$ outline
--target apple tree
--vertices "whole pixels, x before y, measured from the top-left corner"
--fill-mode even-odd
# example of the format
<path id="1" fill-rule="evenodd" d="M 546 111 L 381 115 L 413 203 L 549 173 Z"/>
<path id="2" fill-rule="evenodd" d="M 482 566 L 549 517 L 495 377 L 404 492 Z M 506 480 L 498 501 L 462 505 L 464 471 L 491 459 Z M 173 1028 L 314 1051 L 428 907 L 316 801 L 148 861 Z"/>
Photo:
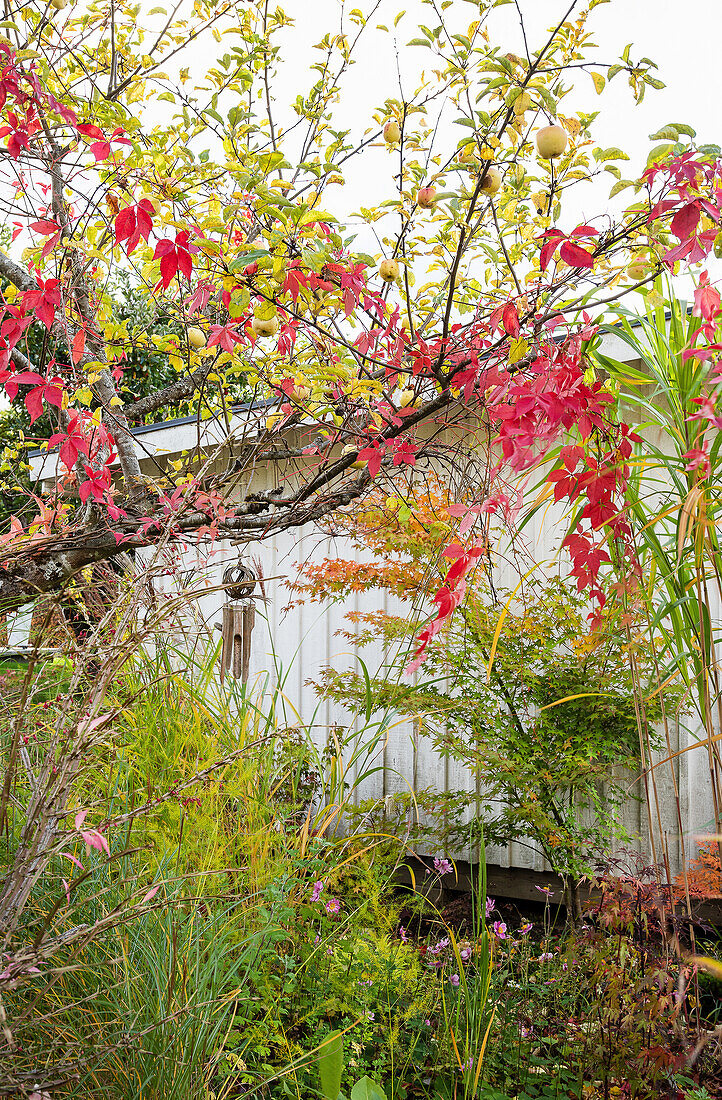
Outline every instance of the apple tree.
<path id="1" fill-rule="evenodd" d="M 512 515 L 517 498 L 506 485 L 565 443 L 547 492 L 575 504 L 578 520 L 566 541 L 579 587 L 603 600 L 601 577 L 610 537 L 623 554 L 628 539 L 622 507 L 631 434 L 607 415 L 612 398 L 584 361 L 584 346 L 604 305 L 676 264 L 702 261 L 713 247 L 720 208 L 718 149 L 695 146 L 685 126 L 664 132 L 640 181 L 622 179 L 623 151 L 594 146 L 594 113 L 565 106 L 586 93 L 594 103 L 612 79 L 627 79 L 634 100 L 660 84 L 650 60 L 625 53 L 611 64 L 593 60 L 592 12 L 603 0 L 555 2 L 555 19 L 539 42 L 531 42 L 519 2 L 516 52 L 504 51 L 493 38 L 503 0 L 426 2 L 430 25 L 415 27 L 412 40 L 389 4 L 349 9 L 299 58 L 302 9 L 285 11 L 260 0 L 201 0 L 166 11 L 116 0 L 77 4 L 8 1 L 0 28 L 0 167 L 5 218 L 1 251 L 0 385 L 9 401 L 52 426 L 44 445 L 58 453 L 58 473 L 50 493 L 31 495 L 3 534 L 0 607 L 8 609 L 61 587 L 85 565 L 158 541 L 256 540 L 278 530 L 320 519 L 362 497 L 388 475 L 436 468 L 465 480 L 469 456 L 483 443 L 492 445 L 460 507 L 462 540 L 446 548 L 451 565 L 435 598 L 439 614 L 420 638 L 419 653 L 463 596 L 464 576 L 483 552 L 481 529 L 491 514 Z M 258 434 L 234 450 L 223 471 L 188 460 L 144 477 L 132 429 L 180 403 L 224 423 L 239 392 L 271 406 Z M 418 87 L 401 69 L 393 94 L 360 114 L 351 84 L 375 38 L 405 46 Z M 284 464 L 283 491 L 234 502 L 230 491 L 259 455 Z M 615 206 L 581 225 L 568 211 L 575 191 L 594 177 L 611 179 Z M 170 319 L 164 334 L 118 315 L 111 289 L 128 278 L 150 316 Z M 127 375 L 129 363 L 150 352 L 165 359 L 164 380 L 137 397 Z M 354 180 L 371 171 L 380 193 L 367 204 L 354 198 Z M 292 55 L 295 99 L 280 101 Z"/>

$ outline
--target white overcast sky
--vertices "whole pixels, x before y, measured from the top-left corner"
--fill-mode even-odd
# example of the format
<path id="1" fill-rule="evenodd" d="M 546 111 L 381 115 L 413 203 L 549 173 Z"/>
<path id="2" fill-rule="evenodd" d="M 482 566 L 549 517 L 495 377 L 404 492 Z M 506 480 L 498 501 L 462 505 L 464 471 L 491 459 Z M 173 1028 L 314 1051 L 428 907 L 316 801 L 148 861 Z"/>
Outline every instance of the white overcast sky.
<path id="1" fill-rule="evenodd" d="M 668 121 L 687 121 L 697 129 L 699 141 L 722 144 L 722 0 L 613 0 L 594 9 L 587 24 L 599 46 L 592 56 L 614 63 L 627 43 L 633 43 L 632 59 L 647 55 L 659 65 L 658 75 L 668 86 L 659 92 L 648 91 L 643 104 L 636 105 L 622 73 L 600 99 L 593 93 L 589 77 L 577 72 L 585 109 L 602 111 L 595 130 L 602 145 L 618 145 L 639 157 L 648 147 L 648 135 Z M 390 23 L 395 12 L 405 9 L 405 15 L 394 33 L 401 50 L 402 69 L 412 74 L 427 62 L 428 52 L 414 47 L 403 50 L 403 44 L 416 35 L 418 22 L 434 26 L 434 12 L 420 0 L 383 0 L 377 17 L 370 21 L 348 84 L 357 121 L 387 95 L 399 95 L 392 36 L 372 30 L 373 23 Z M 309 60 L 320 56 L 308 47 L 338 26 L 340 0 L 286 0 L 285 10 L 297 20 L 288 36 L 287 65 L 278 90 L 281 101 L 298 79 L 307 85 Z M 519 0 L 532 49 L 544 42 L 544 32 L 559 21 L 570 0 Z M 492 14 L 489 25 L 493 39 L 504 49 L 521 50 L 515 4 L 507 4 Z M 469 23 L 476 9 L 462 0 L 455 0 L 444 16 L 459 26 Z M 346 2 L 347 11 L 355 2 L 368 11 L 370 0 Z"/>
<path id="2" fill-rule="evenodd" d="M 630 155 L 631 161 L 620 165 L 623 177 L 636 178 L 643 171 L 651 145 L 649 135 L 668 122 L 686 122 L 696 129 L 698 142 L 722 144 L 722 0 L 612 0 L 591 12 L 587 25 L 599 47 L 590 55 L 602 62 L 616 62 L 627 43 L 632 43 L 631 60 L 647 56 L 659 65 L 656 74 L 667 86 L 661 91 L 648 90 L 641 105 L 635 103 L 625 75 L 620 73 L 601 97 L 596 96 L 589 76 L 577 69 L 575 79 L 577 90 L 564 100 L 559 110 L 569 116 L 576 109 L 601 112 L 593 127 L 594 142 L 604 147 L 618 146 Z M 422 68 L 429 65 L 430 53 L 404 44 L 417 35 L 419 21 L 433 27 L 436 21 L 432 8 L 421 0 L 384 0 L 366 29 L 354 65 L 345 79 L 337 116 L 339 127 L 352 126 L 355 137 L 372 124 L 372 110 L 388 96 L 399 97 L 396 52 L 398 46 L 405 93 L 410 97 Z M 286 0 L 284 8 L 296 20 L 293 30 L 287 32 L 283 52 L 284 61 L 273 89 L 279 105 L 290 103 L 310 82 L 309 65 L 321 56 L 311 47 L 327 33 L 338 30 L 341 0 Z M 346 189 L 325 205 L 341 215 L 392 196 L 396 158 L 376 148 L 346 172 Z M 545 41 L 545 32 L 560 21 L 570 0 L 519 0 L 532 52 Z M 605 175 L 600 183 L 576 188 L 573 206 L 562 219 L 589 220 L 603 212 L 613 177 Z M 512 2 L 493 13 L 488 24 L 492 40 L 504 51 L 523 52 L 516 8 Z M 474 18 L 475 8 L 464 0 L 455 0 L 444 16 L 461 31 Z M 394 14 L 405 8 L 405 16 L 390 35 L 374 29 L 379 22 L 392 27 Z M 455 145 L 465 131 L 453 125 L 444 144 Z M 356 4 L 368 13 L 372 0 L 345 0 L 346 12 Z M 722 264 L 712 261 L 709 269 L 714 278 L 722 276 Z M 348 21 L 345 28 L 350 37 L 354 27 Z M 617 202 L 621 203 L 633 192 L 624 192 Z M 357 242 L 360 246 L 365 235 L 362 229 Z M 376 252 L 370 241 L 362 246 Z"/>

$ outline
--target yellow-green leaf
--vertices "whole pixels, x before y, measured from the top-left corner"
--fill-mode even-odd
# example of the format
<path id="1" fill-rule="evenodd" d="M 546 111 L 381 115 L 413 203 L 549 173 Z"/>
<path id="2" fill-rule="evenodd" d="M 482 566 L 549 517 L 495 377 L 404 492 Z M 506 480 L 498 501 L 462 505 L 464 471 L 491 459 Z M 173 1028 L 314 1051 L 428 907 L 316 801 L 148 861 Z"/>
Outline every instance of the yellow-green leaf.
<path id="1" fill-rule="evenodd" d="M 590 72 L 597 94 L 601 94 L 605 87 L 606 81 L 603 75 L 597 72 Z"/>

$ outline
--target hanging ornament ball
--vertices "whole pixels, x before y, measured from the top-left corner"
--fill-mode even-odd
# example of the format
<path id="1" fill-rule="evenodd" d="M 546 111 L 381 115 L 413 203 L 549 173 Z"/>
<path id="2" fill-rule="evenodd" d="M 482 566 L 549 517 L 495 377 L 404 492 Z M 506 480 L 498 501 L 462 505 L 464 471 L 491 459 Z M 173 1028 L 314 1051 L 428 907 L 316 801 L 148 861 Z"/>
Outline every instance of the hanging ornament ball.
<path id="1" fill-rule="evenodd" d="M 240 563 L 235 563 L 225 569 L 223 576 L 223 586 L 231 599 L 237 600 L 247 598 L 251 595 L 256 584 L 255 574 L 246 566 Z"/>

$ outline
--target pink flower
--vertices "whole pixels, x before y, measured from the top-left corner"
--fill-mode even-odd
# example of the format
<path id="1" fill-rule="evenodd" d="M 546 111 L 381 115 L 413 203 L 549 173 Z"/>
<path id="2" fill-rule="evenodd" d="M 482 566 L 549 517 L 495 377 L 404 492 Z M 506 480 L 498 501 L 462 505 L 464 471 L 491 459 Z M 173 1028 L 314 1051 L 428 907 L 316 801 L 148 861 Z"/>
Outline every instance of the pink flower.
<path id="1" fill-rule="evenodd" d="M 406 929 L 401 925 L 399 928 L 399 934 L 398 932 L 400 938 L 403 943 L 407 943 L 409 942 L 407 933 Z"/>
<path id="2" fill-rule="evenodd" d="M 531 922 L 526 921 L 522 923 L 519 929 L 519 935 L 526 935 L 532 930 L 533 926 Z"/>
<path id="3" fill-rule="evenodd" d="M 507 930 L 506 923 L 502 921 L 495 921 L 492 926 L 493 933 L 498 939 L 502 940 L 506 938 Z"/>
<path id="4" fill-rule="evenodd" d="M 453 987 L 459 987 L 460 980 L 459 975 L 455 973 L 450 976 L 449 980 Z"/>
<path id="5" fill-rule="evenodd" d="M 700 470 L 703 477 L 709 476 L 710 468 L 709 456 L 706 443 L 700 448 L 694 448 L 684 453 L 683 457 L 689 460 L 685 467 L 685 471 L 690 471 Z"/>
<path id="6" fill-rule="evenodd" d="M 699 411 L 688 416 L 687 420 L 691 421 L 700 420 L 705 420 L 722 431 L 722 416 L 717 415 L 717 410 L 714 402 L 709 395 L 692 398 L 692 403 L 699 405 Z"/>
<path id="7" fill-rule="evenodd" d="M 713 320 L 719 312 L 721 299 L 720 294 L 709 282 L 709 277 L 706 270 L 701 273 L 699 284 L 694 293 L 694 306 L 692 312 L 693 317 L 701 317 L 708 321 Z"/>
<path id="8" fill-rule="evenodd" d="M 338 913 L 340 911 L 341 905 L 339 898 L 332 898 L 327 901 L 325 906 L 327 913 L 332 914 Z"/>
<path id="9" fill-rule="evenodd" d="M 325 885 L 323 881 L 316 881 L 313 886 L 311 897 L 311 901 L 314 902 L 318 901 L 320 895 L 323 890 Z"/>
<path id="10" fill-rule="evenodd" d="M 434 860 L 434 868 L 440 876 L 453 872 L 453 868 L 452 864 L 449 860 L 436 857 Z"/>
<path id="11" fill-rule="evenodd" d="M 495 899 L 487 897 L 485 905 L 485 913 L 486 919 L 489 919 L 496 907 Z"/>

